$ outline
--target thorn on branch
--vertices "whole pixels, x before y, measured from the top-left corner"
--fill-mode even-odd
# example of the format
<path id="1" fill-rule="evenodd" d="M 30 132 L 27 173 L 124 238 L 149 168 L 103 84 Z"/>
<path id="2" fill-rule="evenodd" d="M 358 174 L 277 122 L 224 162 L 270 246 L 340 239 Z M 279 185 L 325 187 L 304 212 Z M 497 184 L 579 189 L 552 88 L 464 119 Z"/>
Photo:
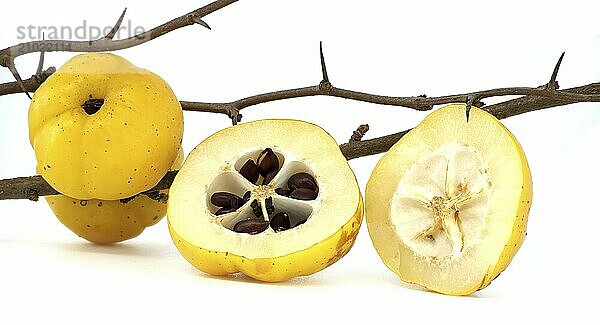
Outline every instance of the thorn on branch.
<path id="1" fill-rule="evenodd" d="M 319 85 L 319 88 L 328 92 L 333 88 L 329 80 L 324 56 L 323 51 L 322 40 L 320 43 L 320 57 L 322 72 L 322 79 Z"/>
<path id="2" fill-rule="evenodd" d="M 427 98 L 427 95 L 425 94 L 421 94 L 423 95 L 419 95 L 416 97 L 421 98 Z"/>
<path id="3" fill-rule="evenodd" d="M 212 30 L 210 26 L 203 20 L 202 21 L 201 17 L 195 16 L 192 18 L 195 23 L 200 25 L 210 30 Z"/>
<path id="4" fill-rule="evenodd" d="M 362 125 L 361 125 L 355 130 L 350 138 L 349 142 L 352 142 L 361 141 L 364 136 L 369 130 L 369 126 L 368 124 L 364 124 Z"/>
<path id="5" fill-rule="evenodd" d="M 40 51 L 40 56 L 37 69 L 36 70 L 36 75 L 40 75 L 42 73 L 44 64 L 45 55 L 45 51 Z M 44 32 L 42 39 L 45 40 L 45 34 Z"/>
<path id="6" fill-rule="evenodd" d="M 22 79 L 19 74 L 14 64 L 14 61 L 10 61 L 7 66 L 10 71 L 13 75 L 17 82 L 17 83 L 22 91 L 25 93 L 30 100 L 32 99 L 30 95 L 27 91 L 24 84 Z"/>
<path id="7" fill-rule="evenodd" d="M 127 10 L 127 8 L 125 8 L 114 26 L 109 33 L 105 35 L 105 39 L 109 39 L 112 40 L 115 36 L 119 30 L 121 26 L 125 15 Z"/>
<path id="8" fill-rule="evenodd" d="M 466 121 L 469 122 L 470 111 L 473 105 L 474 106 L 480 108 L 484 106 L 485 104 L 481 101 L 474 95 L 473 96 L 472 94 L 467 96 L 466 107 Z"/>
<path id="9" fill-rule="evenodd" d="M 563 52 L 559 58 L 555 66 L 549 82 L 548 83 L 545 88 L 549 90 L 555 90 L 559 89 L 559 85 L 556 79 L 557 79 L 557 75 L 561 64 L 565 54 L 565 52 Z"/>

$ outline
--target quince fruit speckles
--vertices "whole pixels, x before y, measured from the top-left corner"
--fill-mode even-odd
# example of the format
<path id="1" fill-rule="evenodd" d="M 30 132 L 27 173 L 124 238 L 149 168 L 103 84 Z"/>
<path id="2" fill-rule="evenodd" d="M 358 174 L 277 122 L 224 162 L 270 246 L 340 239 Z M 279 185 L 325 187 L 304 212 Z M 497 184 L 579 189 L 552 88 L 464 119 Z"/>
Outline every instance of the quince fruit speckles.
<path id="1" fill-rule="evenodd" d="M 129 197 L 154 187 L 176 160 L 183 134 L 183 113 L 179 102 L 168 84 L 154 73 L 134 66 L 125 59 L 113 54 L 101 53 L 90 53 L 76 56 L 63 65 L 58 71 L 48 78 L 35 93 L 29 109 L 29 136 L 37 158 L 38 173 L 53 187 L 62 194 L 81 200 L 93 199 L 114 200 Z"/>

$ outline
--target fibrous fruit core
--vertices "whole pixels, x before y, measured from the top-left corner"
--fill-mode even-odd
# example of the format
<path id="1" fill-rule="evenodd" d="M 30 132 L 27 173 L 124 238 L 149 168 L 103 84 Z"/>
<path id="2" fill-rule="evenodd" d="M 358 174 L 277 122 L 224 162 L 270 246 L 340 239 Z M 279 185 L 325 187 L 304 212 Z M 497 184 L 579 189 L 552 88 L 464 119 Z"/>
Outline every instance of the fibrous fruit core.
<path id="1" fill-rule="evenodd" d="M 438 258 L 457 257 L 472 247 L 479 239 L 481 226 L 484 222 L 488 198 L 492 189 L 487 164 L 474 148 L 454 142 L 442 145 L 412 164 L 398 188 L 397 196 L 394 200 L 392 220 L 401 237 L 414 251 L 426 256 Z"/>

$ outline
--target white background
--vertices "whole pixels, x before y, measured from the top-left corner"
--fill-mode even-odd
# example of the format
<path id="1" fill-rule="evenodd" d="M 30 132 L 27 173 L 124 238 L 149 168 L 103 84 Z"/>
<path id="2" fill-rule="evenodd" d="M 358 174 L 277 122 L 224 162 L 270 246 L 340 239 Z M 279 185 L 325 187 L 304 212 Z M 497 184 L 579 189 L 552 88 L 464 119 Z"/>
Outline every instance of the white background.
<path id="1" fill-rule="evenodd" d="M 523 145 L 533 173 L 534 196 L 526 241 L 506 271 L 487 288 L 469 297 L 450 297 L 427 292 L 403 283 L 380 262 L 364 226 L 353 249 L 344 259 L 318 274 L 278 284 L 261 284 L 242 276 L 210 277 L 194 269 L 180 256 L 168 237 L 166 220 L 145 231 L 140 237 L 116 246 L 92 246 L 72 234 L 55 219 L 45 202 L 0 201 L 0 324 L 80 323 L 119 324 L 130 322 L 210 324 L 220 322 L 304 323 L 308 322 L 473 323 L 501 323 L 514 320 L 594 321 L 599 284 L 596 263 L 600 222 L 598 205 L 600 121 L 599 104 L 577 104 L 530 113 L 503 121 Z M 320 79 L 318 41 L 323 40 L 331 81 L 338 87 L 387 95 L 442 95 L 507 86 L 536 86 L 546 83 L 560 52 L 567 51 L 558 79 L 563 88 L 600 81 L 600 40 L 594 1 L 506 1 L 485 5 L 480 1 L 370 1 L 314 0 L 292 1 L 242 1 L 204 18 L 213 28 L 212 32 L 195 25 L 179 30 L 142 46 L 118 52 L 137 65 L 155 71 L 170 83 L 181 101 L 227 101 L 262 92 L 316 84 Z M 100 3 L 57 1 L 12 1 L 3 5 L 0 27 L 0 49 L 17 43 L 17 26 L 79 26 L 85 18 L 88 25 L 111 26 L 125 5 L 132 24 L 149 28 L 201 6 L 208 1 L 165 1 L 161 2 L 104 0 Z M 371 125 L 367 138 L 411 128 L 427 114 L 322 96 L 270 103 L 243 110 L 245 121 L 271 117 L 297 118 L 316 123 L 330 132 L 342 144 L 357 126 L 365 122 Z M 27 138 L 27 100 L 24 94 L 0 97 L 0 179 L 34 174 L 35 159 Z M 187 153 L 204 138 L 229 124 L 227 117 L 205 113 L 186 113 L 184 145 Z M 350 161 L 362 188 L 380 155 Z M 26 78 L 35 71 L 37 55 L 18 58 L 19 69 Z M 47 65 L 59 66 L 73 54 L 48 53 Z M 12 80 L 6 69 L 0 70 L 0 83 Z"/>

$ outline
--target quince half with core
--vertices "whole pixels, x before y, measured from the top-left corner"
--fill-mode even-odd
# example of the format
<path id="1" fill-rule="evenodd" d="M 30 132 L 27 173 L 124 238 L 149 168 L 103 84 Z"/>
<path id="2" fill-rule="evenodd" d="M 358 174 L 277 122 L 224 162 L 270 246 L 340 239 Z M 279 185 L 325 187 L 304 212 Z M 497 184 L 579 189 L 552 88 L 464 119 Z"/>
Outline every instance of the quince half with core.
<path id="1" fill-rule="evenodd" d="M 112 200 L 130 197 L 153 187 L 171 167 L 176 159 L 183 135 L 183 113 L 179 102 L 168 84 L 157 75 L 147 70 L 136 67 L 123 58 L 113 54 L 101 53 L 79 54 L 67 62 L 43 83 L 33 96 L 29 111 L 29 137 L 37 158 L 38 173 L 57 191 L 67 196 L 81 200 L 95 199 Z"/>
<path id="2" fill-rule="evenodd" d="M 180 253 L 196 268 L 213 275 L 223 275 L 241 272 L 258 280 L 272 282 L 283 281 L 292 277 L 307 275 L 320 271 L 343 257 L 352 247 L 361 224 L 363 213 L 362 196 L 355 176 L 334 139 L 320 127 L 306 122 L 291 120 L 262 120 L 242 124 L 219 131 L 200 143 L 189 155 L 170 188 L 167 216 L 171 236 Z"/>
<path id="3" fill-rule="evenodd" d="M 84 200 L 76 199 L 63 195 L 45 196 L 44 198 L 59 221 L 70 230 L 79 236 L 91 242 L 98 244 L 109 244 L 124 241 L 138 236 L 148 227 L 156 224 L 165 216 L 167 207 L 168 190 L 163 190 L 158 192 L 162 197 L 151 198 L 145 195 L 138 195 L 129 200 L 102 200 L 94 199 Z M 181 167 L 185 155 L 181 148 L 172 169 L 177 169 Z"/>
<path id="4" fill-rule="evenodd" d="M 369 234 L 377 251 L 386 266 L 407 282 L 417 284 L 433 291 L 451 295 L 467 295 L 487 286 L 506 268 L 523 242 L 532 198 L 532 178 L 526 157 L 517 139 L 493 116 L 483 110 L 473 107 L 467 122 L 465 105 L 448 105 L 430 114 L 416 127 L 399 140 L 380 160 L 373 171 L 366 188 L 366 217 Z"/>

